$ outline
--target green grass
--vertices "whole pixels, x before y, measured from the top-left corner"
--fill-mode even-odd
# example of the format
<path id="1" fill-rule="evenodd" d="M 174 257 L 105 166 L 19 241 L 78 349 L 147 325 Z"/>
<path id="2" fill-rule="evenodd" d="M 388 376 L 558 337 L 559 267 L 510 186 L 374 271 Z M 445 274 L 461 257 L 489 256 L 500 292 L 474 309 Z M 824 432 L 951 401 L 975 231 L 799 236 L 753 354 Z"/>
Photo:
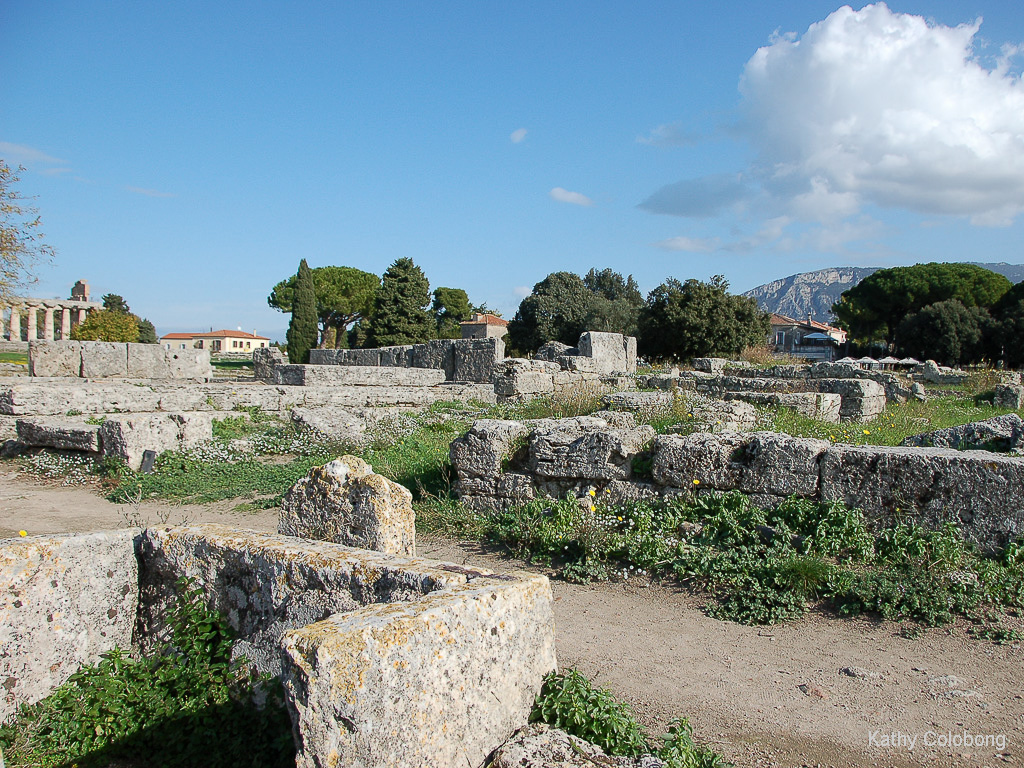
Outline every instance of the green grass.
<path id="1" fill-rule="evenodd" d="M 212 359 L 211 364 L 214 368 L 230 370 L 253 369 L 253 363 L 251 359 L 236 360 L 228 359 Z"/>
<path id="2" fill-rule="evenodd" d="M 28 357 L 27 353 L 19 352 L 0 352 L 0 363 L 10 363 L 27 366 L 28 362 Z"/>

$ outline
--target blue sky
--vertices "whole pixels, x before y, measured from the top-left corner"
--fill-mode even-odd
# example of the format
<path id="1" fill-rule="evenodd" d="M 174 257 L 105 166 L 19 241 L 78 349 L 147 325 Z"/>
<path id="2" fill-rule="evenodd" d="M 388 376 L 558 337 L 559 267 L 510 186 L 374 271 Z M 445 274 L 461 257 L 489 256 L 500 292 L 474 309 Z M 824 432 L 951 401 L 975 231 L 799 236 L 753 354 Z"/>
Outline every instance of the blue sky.
<path id="1" fill-rule="evenodd" d="M 240 327 L 278 337 L 288 318 L 265 305 L 268 292 L 306 257 L 311 266 L 346 265 L 381 274 L 396 258 L 411 256 L 435 286 L 454 286 L 510 317 L 529 288 L 551 271 L 609 267 L 635 276 L 645 292 L 666 279 L 725 275 L 736 292 L 797 272 L 837 265 L 893 265 L 935 260 L 1024 261 L 1024 7 L 1018 0 L 915 2 L 848 8 L 825 2 L 580 2 L 166 3 L 5 1 L 0 8 L 0 157 L 25 166 L 20 189 L 34 196 L 57 257 L 30 292 L 43 297 L 67 296 L 75 279 L 88 279 L 95 294 L 118 293 L 162 332 Z"/>

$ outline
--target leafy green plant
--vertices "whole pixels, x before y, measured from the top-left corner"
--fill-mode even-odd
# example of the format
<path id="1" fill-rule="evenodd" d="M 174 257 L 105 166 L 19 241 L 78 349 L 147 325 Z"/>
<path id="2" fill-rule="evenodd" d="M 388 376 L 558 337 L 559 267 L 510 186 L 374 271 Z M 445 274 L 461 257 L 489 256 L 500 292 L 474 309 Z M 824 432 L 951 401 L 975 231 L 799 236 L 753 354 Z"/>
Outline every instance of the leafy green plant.
<path id="1" fill-rule="evenodd" d="M 150 657 L 134 658 L 119 648 L 105 655 L 99 664 L 81 669 L 43 701 L 21 707 L 15 719 L 0 728 L 0 746 L 10 766 L 104 766 L 121 758 L 156 766 L 293 766 L 295 752 L 279 682 L 264 678 L 252 681 L 245 659 L 231 660 L 233 635 L 220 616 L 207 608 L 201 591 L 184 579 L 178 583 L 178 600 L 169 620 L 170 641 Z M 264 704 L 258 707 L 253 701 L 257 694 Z"/>

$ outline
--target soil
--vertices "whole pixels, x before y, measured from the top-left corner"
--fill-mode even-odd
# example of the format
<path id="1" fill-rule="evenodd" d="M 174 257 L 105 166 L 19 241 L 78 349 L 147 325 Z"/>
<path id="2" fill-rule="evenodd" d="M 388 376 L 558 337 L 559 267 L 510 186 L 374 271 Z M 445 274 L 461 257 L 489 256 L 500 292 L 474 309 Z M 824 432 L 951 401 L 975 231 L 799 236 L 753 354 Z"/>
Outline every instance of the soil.
<path id="1" fill-rule="evenodd" d="M 671 585 L 637 580 L 581 586 L 552 579 L 559 664 L 575 667 L 631 704 L 648 731 L 660 734 L 675 716 L 688 716 L 698 740 L 710 743 L 736 765 L 760 768 L 874 766 L 1024 766 L 1024 650 L 1020 644 L 1001 646 L 971 637 L 963 626 L 927 630 L 914 639 L 903 638 L 893 623 L 836 617 L 819 611 L 780 626 L 750 627 L 711 619 L 702 612 L 704 599 Z M 179 505 L 147 500 L 135 505 L 115 505 L 103 499 L 95 487 L 64 488 L 40 482 L 0 466 L 0 538 L 19 535 L 90 531 L 137 525 L 213 522 L 262 530 L 276 530 L 277 511 L 238 512 L 233 501 L 207 505 Z M 502 571 L 526 569 L 543 571 L 471 543 L 421 537 L 417 547 L 421 556 Z M 992 738 L 993 746 L 947 746 L 934 742 L 949 735 Z M 886 734 L 917 740 L 914 748 L 884 746 Z"/>

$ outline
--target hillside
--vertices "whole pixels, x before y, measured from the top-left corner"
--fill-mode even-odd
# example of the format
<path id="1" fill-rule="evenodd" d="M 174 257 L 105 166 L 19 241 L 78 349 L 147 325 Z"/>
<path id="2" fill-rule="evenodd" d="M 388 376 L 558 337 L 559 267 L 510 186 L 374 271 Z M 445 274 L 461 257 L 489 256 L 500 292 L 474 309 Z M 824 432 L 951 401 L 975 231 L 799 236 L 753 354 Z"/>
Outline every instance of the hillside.
<path id="1" fill-rule="evenodd" d="M 880 268 L 878 267 L 834 267 L 794 275 L 767 283 L 747 291 L 743 295 L 756 299 L 761 307 L 767 311 L 798 318 L 804 318 L 810 315 L 816 320 L 825 321 L 832 319 L 831 308 L 843 292 Z M 972 263 L 1006 276 L 1012 282 L 1017 283 L 1024 279 L 1024 265 L 1001 263 Z"/>

